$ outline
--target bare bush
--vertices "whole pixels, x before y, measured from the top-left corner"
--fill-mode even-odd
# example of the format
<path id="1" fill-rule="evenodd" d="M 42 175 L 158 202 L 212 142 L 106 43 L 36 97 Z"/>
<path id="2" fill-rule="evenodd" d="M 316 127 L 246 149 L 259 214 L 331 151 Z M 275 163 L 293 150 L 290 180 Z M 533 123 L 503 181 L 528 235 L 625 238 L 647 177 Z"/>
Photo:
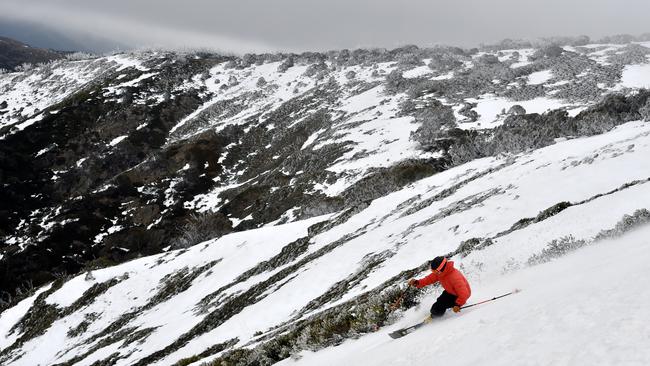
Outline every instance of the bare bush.
<path id="1" fill-rule="evenodd" d="M 232 226 L 229 220 L 221 213 L 196 213 L 189 216 L 184 224 L 179 227 L 180 235 L 171 241 L 171 245 L 172 249 L 176 249 L 187 248 L 204 241 L 218 237 L 232 230 Z"/>

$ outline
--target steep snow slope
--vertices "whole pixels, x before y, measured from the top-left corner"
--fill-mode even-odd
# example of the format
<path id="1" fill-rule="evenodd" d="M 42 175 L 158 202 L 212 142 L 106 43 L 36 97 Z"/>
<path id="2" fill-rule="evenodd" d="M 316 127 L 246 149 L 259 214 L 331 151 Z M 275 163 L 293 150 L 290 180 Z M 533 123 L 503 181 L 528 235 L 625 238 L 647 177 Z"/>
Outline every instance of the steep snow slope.
<path id="1" fill-rule="evenodd" d="M 463 311 L 458 315 L 449 312 L 441 319 L 402 338 L 394 340 L 387 336 L 391 331 L 417 322 L 425 316 L 437 293 L 428 295 L 419 308 L 407 312 L 402 320 L 391 326 L 357 340 L 349 340 L 339 346 L 313 353 L 304 351 L 295 358 L 284 361 L 278 365 L 401 365 L 431 364 L 468 365 L 645 365 L 650 364 L 650 328 L 646 325 L 650 319 L 650 289 L 637 281 L 650 277 L 650 225 L 619 238 L 604 241 L 551 262 L 509 273 L 487 282 L 474 283 L 471 302 L 490 298 L 517 288 L 524 289 L 520 293 Z"/>
<path id="2" fill-rule="evenodd" d="M 101 360 L 114 360 L 120 364 L 170 364 L 198 354 L 206 361 L 222 355 L 222 350 L 259 345 L 264 335 L 271 335 L 329 309 L 348 309 L 345 303 L 378 288 L 404 283 L 403 270 L 415 269 L 435 255 L 457 252 L 455 259 L 473 283 L 475 300 L 517 286 L 501 274 L 526 266 L 531 257 L 542 252 L 550 242 L 572 234 L 573 240 L 589 242 L 603 230 L 614 228 L 624 215 L 650 207 L 650 123 L 630 122 L 602 135 L 565 141 L 537 150 L 512 156 L 476 160 L 419 181 L 357 209 L 288 224 L 235 233 L 180 251 L 171 251 L 78 276 L 65 283 L 58 283 L 21 306 L 20 310 L 0 315 L 3 344 L 14 343 L 3 350 L 1 362 L 13 365 L 68 363 L 87 366 Z M 481 307 L 450 323 L 468 322 L 466 328 L 482 327 Z M 49 314 L 41 319 L 24 319 L 14 326 L 28 304 L 34 303 L 28 314 Z M 517 301 L 531 301 L 542 292 L 527 289 Z M 425 306 L 416 313 L 408 313 L 402 325 L 422 316 Z M 369 347 L 376 347 L 376 340 L 395 326 L 369 337 Z M 522 319 L 530 313 L 516 312 L 514 319 Z M 520 276 L 537 276 L 534 270 Z M 579 272 L 588 279 L 593 273 Z"/>

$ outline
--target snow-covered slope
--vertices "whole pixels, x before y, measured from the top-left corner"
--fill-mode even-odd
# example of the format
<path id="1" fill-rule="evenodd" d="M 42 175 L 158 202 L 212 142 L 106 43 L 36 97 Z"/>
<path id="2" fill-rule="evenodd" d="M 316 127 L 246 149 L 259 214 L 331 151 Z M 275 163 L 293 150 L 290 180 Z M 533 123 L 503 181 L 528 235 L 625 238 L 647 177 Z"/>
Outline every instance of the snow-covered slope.
<path id="1" fill-rule="evenodd" d="M 488 299 L 516 288 L 524 289 L 520 293 L 463 311 L 458 315 L 448 313 L 441 319 L 403 338 L 393 340 L 387 336 L 387 332 L 419 322 L 428 313 L 428 305 L 436 298 L 430 294 L 419 308 L 407 312 L 403 319 L 391 326 L 357 340 L 349 340 L 339 346 L 314 353 L 305 351 L 277 365 L 337 365 L 348 364 L 381 365 L 447 364 L 460 365 L 647 365 L 650 361 L 650 350 L 647 346 L 650 334 L 647 323 L 650 318 L 650 290 L 637 282 L 650 276 L 649 257 L 650 227 L 646 226 L 621 238 L 604 241 L 552 262 L 528 268 L 474 284 L 472 298 L 476 300 Z"/>
<path id="2" fill-rule="evenodd" d="M 3 364 L 22 365 L 69 363 L 87 366 L 103 359 L 121 364 L 170 364 L 193 357 L 206 360 L 221 356 L 224 349 L 259 346 L 265 335 L 276 336 L 313 320 L 328 309 L 350 312 L 351 301 L 371 292 L 402 284 L 424 262 L 436 255 L 450 253 L 472 282 L 475 301 L 521 285 L 527 290 L 519 295 L 470 311 L 439 326 L 451 336 L 443 344 L 444 332 L 432 334 L 433 325 L 390 346 L 398 350 L 422 348 L 426 339 L 442 349 L 445 343 L 460 353 L 460 339 L 471 333 L 471 342 L 479 343 L 488 339 L 500 322 L 513 331 L 499 338 L 507 348 L 521 332 L 537 333 L 538 325 L 546 335 L 569 326 L 555 325 L 556 321 L 575 321 L 586 327 L 601 320 L 591 317 L 621 306 L 618 299 L 623 289 L 598 296 L 591 291 L 601 285 L 608 289 L 622 281 L 618 277 L 600 281 L 598 276 L 644 275 L 636 270 L 646 252 L 632 244 L 629 254 L 637 260 L 623 270 L 619 261 L 627 255 L 622 251 L 608 262 L 596 248 L 573 273 L 565 274 L 572 263 L 581 261 L 580 251 L 571 260 L 520 270 L 540 257 L 554 239 L 584 246 L 631 214 L 650 207 L 650 124 L 633 121 L 601 135 L 564 141 L 554 145 L 514 156 L 479 159 L 418 181 L 356 210 L 232 234 L 185 249 L 139 259 L 114 267 L 93 271 L 55 285 L 0 316 L 4 339 Z M 353 359 L 371 351 L 377 363 L 396 354 L 372 351 L 387 341 L 387 331 L 425 315 L 431 295 L 426 295 L 423 307 L 407 313 L 405 319 L 359 341 L 344 344 Z M 627 330 L 640 339 L 646 336 L 637 324 L 643 312 L 625 317 L 634 324 Z M 330 362 L 332 351 L 305 356 L 304 362 Z M 609 302 L 589 313 L 585 297 Z M 426 349 L 394 362 L 409 362 L 431 354 Z M 564 345 L 553 359 L 571 363 L 565 351 L 571 345 Z M 564 274 L 568 281 L 586 281 L 571 293 L 572 284 L 556 278 Z M 594 327 L 596 331 L 623 319 L 622 315 Z M 635 310 L 647 294 L 630 301 L 630 312 Z M 619 269 L 596 270 L 601 262 Z M 536 290 L 532 284 L 543 279 L 549 282 Z M 525 326 L 521 323 L 527 318 L 540 317 Z M 597 248 L 612 246 L 601 242 Z"/>

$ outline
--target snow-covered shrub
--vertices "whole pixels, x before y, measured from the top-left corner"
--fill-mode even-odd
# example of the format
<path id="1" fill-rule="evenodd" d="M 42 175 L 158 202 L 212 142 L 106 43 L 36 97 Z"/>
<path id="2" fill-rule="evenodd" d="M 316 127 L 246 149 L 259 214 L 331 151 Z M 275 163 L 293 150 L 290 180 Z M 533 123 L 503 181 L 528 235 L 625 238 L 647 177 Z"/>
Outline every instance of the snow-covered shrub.
<path id="1" fill-rule="evenodd" d="M 617 94 L 607 96 L 603 101 L 583 112 L 574 118 L 568 116 L 567 112 L 563 110 L 553 110 L 542 115 L 536 114 L 514 115 L 508 116 L 502 125 L 490 131 L 477 131 L 454 129 L 439 132 L 435 137 L 435 147 L 445 149 L 452 165 L 462 164 L 473 159 L 505 153 L 516 153 L 553 144 L 556 138 L 574 136 L 589 136 L 609 131 L 614 127 L 626 122 L 645 118 L 647 110 L 643 109 L 650 98 L 650 91 L 642 90 L 638 93 L 627 97 Z"/>
<path id="2" fill-rule="evenodd" d="M 641 45 L 637 44 L 630 44 L 618 50 L 616 53 L 611 54 L 608 58 L 608 62 L 615 64 L 622 65 L 639 64 L 643 64 L 647 62 L 647 55 L 650 54 L 650 49 Z"/>
<path id="3" fill-rule="evenodd" d="M 457 248 L 453 253 L 454 256 L 459 255 L 462 259 L 468 255 L 472 252 L 476 250 L 482 250 L 494 244 L 493 240 L 490 238 L 471 238 L 461 242 Z"/>
<path id="4" fill-rule="evenodd" d="M 459 59 L 460 57 L 452 54 L 444 53 L 437 53 L 432 56 L 431 60 L 428 65 L 430 69 L 442 72 L 446 72 L 454 70 L 460 68 L 463 64 Z"/>
<path id="5" fill-rule="evenodd" d="M 405 91 L 409 82 L 402 76 L 402 71 L 397 70 L 393 70 L 386 76 L 385 85 L 385 89 L 387 93 L 394 94 Z"/>
<path id="6" fill-rule="evenodd" d="M 476 61 L 479 64 L 488 65 L 492 65 L 499 64 L 500 62 L 498 58 L 494 55 L 490 54 L 484 54 L 477 58 Z"/>
<path id="7" fill-rule="evenodd" d="M 560 56 L 564 52 L 563 48 L 557 45 L 551 45 L 549 46 L 540 48 L 533 53 L 529 58 L 534 61 L 545 58 L 555 58 Z"/>
<path id="8" fill-rule="evenodd" d="M 92 54 L 84 52 L 75 52 L 66 55 L 66 59 L 72 61 L 78 61 L 93 58 L 95 57 Z"/>
<path id="9" fill-rule="evenodd" d="M 34 65 L 30 63 L 24 63 L 20 65 L 19 65 L 14 68 L 15 71 L 19 72 L 23 72 L 28 71 L 34 68 Z"/>
<path id="10" fill-rule="evenodd" d="M 636 41 L 636 37 L 628 34 L 618 34 L 620 35 L 606 36 L 604 37 L 595 42 L 597 43 L 601 43 L 608 44 L 606 43 L 621 44 L 628 44 L 632 42 Z"/>
<path id="11" fill-rule="evenodd" d="M 230 60 L 224 65 L 224 69 L 232 69 L 237 67 L 238 65 L 237 61 L 235 60 Z"/>
<path id="12" fill-rule="evenodd" d="M 594 241 L 598 241 L 607 239 L 611 238 L 615 238 L 619 237 L 628 232 L 640 226 L 650 223 L 650 212 L 646 209 L 639 209 L 631 215 L 624 215 L 622 219 L 616 224 L 614 228 L 608 230 L 604 230 L 599 233 L 594 239 Z"/>
<path id="13" fill-rule="evenodd" d="M 404 291 L 396 287 L 389 287 L 383 291 L 361 297 L 352 303 L 344 304 L 333 309 L 327 310 L 298 323 L 292 330 L 285 330 L 280 334 L 269 334 L 265 336 L 267 341 L 252 349 L 236 349 L 226 353 L 206 365 L 212 366 L 239 365 L 269 365 L 290 357 L 303 350 L 315 351 L 323 348 L 340 344 L 346 339 L 355 338 L 362 334 L 376 331 L 378 327 L 390 322 L 398 309 L 407 309 L 416 305 L 421 292 L 409 287 Z M 398 306 L 392 306 L 400 300 Z"/>
<path id="14" fill-rule="evenodd" d="M 527 260 L 528 265 L 535 265 L 547 262 L 551 260 L 562 256 L 568 253 L 584 246 L 588 243 L 584 239 L 576 240 L 572 235 L 568 235 L 550 242 L 539 254 L 535 254 Z"/>
<path id="15" fill-rule="evenodd" d="M 410 68 L 423 65 L 424 64 L 421 58 L 417 52 L 417 46 L 412 46 L 416 48 L 409 51 L 405 51 L 397 56 L 398 67 L 405 68 Z"/>
<path id="16" fill-rule="evenodd" d="M 254 64 L 256 64 L 258 55 L 254 54 L 247 53 L 242 56 L 240 65 L 243 67 L 248 67 Z"/>
<path id="17" fill-rule="evenodd" d="M 425 151 L 428 151 L 431 147 L 435 145 L 436 141 L 440 136 L 441 130 L 453 128 L 456 126 L 456 119 L 452 107 L 443 105 L 440 101 L 435 100 L 431 100 L 421 107 L 414 110 L 415 121 L 421 124 L 419 128 L 411 134 L 411 139 L 418 142 Z"/>
<path id="18" fill-rule="evenodd" d="M 577 128 L 577 133 L 582 136 L 589 136 L 602 133 L 610 130 L 617 125 L 630 121 L 637 120 L 642 117 L 641 112 L 650 99 L 650 90 L 640 90 L 638 94 L 632 95 L 627 97 L 619 94 L 613 94 L 607 95 L 603 101 L 576 116 Z"/>
<path id="19" fill-rule="evenodd" d="M 538 254 L 533 255 L 528 260 L 528 265 L 534 265 L 547 262 L 553 259 L 557 258 L 586 245 L 598 242 L 604 240 L 619 237 L 630 231 L 639 227 L 650 223 L 650 212 L 646 209 L 640 209 L 629 215 L 625 215 L 612 229 L 604 230 L 597 234 L 592 241 L 587 241 L 583 239 L 577 240 L 571 235 L 560 238 L 552 241 Z"/>
<path id="20" fill-rule="evenodd" d="M 459 114 L 467 118 L 468 121 L 473 122 L 477 121 L 479 117 L 479 114 L 474 110 L 473 109 L 478 105 L 475 103 L 466 103 L 463 107 L 458 110 L 458 114 Z"/>
<path id="21" fill-rule="evenodd" d="M 481 45 L 480 49 L 483 51 L 492 51 L 514 49 L 529 48 L 533 47 L 530 41 L 526 40 L 515 40 L 506 38 L 508 39 L 504 39 L 497 43 L 492 45 Z"/>
<path id="22" fill-rule="evenodd" d="M 328 65 L 323 62 L 320 62 L 309 65 L 304 73 L 305 76 L 311 77 L 315 75 L 319 74 L 324 71 L 327 71 L 327 66 Z"/>
<path id="23" fill-rule="evenodd" d="M 517 104 L 515 105 L 513 105 L 507 112 L 508 115 L 522 115 L 526 114 L 526 111 L 521 105 Z"/>

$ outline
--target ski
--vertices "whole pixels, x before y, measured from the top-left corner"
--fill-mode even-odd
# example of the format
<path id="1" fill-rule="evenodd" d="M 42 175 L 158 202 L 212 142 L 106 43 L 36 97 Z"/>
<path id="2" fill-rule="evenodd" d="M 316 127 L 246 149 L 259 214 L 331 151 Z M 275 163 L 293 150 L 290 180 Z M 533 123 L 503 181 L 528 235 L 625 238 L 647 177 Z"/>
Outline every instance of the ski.
<path id="1" fill-rule="evenodd" d="M 394 339 L 400 338 L 433 321 L 430 315 L 421 322 L 411 326 L 405 328 L 399 329 L 393 332 L 389 333 L 389 336 Z M 465 309 L 471 307 L 489 302 L 517 293 L 521 291 L 520 289 L 516 289 L 508 293 L 498 296 L 492 298 L 487 300 L 472 304 L 461 307 L 461 309 Z"/>
<path id="2" fill-rule="evenodd" d="M 394 339 L 396 339 L 402 337 L 427 324 L 431 322 L 431 318 L 430 316 L 426 318 L 421 322 L 411 326 L 397 330 L 393 332 L 389 333 L 389 336 Z"/>

